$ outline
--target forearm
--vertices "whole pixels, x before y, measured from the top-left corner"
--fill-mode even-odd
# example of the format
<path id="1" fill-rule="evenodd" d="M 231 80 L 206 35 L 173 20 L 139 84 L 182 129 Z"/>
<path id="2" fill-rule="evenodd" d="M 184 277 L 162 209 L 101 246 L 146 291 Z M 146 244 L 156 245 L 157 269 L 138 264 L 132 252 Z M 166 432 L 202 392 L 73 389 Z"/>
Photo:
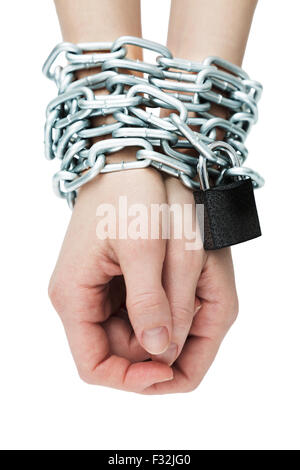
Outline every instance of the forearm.
<path id="1" fill-rule="evenodd" d="M 246 45 L 257 0 L 183 0 L 172 0 L 171 12 L 168 36 L 168 45 L 174 56 L 191 60 L 200 61 L 207 56 L 214 55 L 219 56 L 236 64 L 241 65 L 243 58 Z"/>
<path id="2" fill-rule="evenodd" d="M 64 41 L 75 43 L 86 42 L 114 42 L 118 37 L 126 35 L 141 37 L 141 23 L 140 0 L 54 0 Z M 126 58 L 137 60 L 142 60 L 142 49 L 128 44 Z M 135 156 L 132 149 L 126 149 L 113 156 L 113 162 L 125 160 L 134 160 Z M 92 123 L 94 127 L 115 122 L 111 114 L 107 116 L 99 116 L 92 119 Z M 97 73 L 101 70 L 98 66 L 92 69 L 80 70 L 77 73 L 78 78 Z M 104 88 L 94 90 L 95 95 L 108 94 L 108 91 Z M 92 141 L 102 140 L 103 137 L 95 137 Z M 111 162 L 111 157 L 107 156 L 107 162 Z M 139 72 L 131 72 L 137 75 Z M 127 73 L 124 69 L 122 73 Z"/>
<path id="3" fill-rule="evenodd" d="M 64 40 L 76 43 L 81 42 L 108 41 L 113 41 L 119 37 L 124 35 L 141 36 L 140 4 L 139 0 L 59 0 L 55 0 L 55 4 Z M 134 58 L 140 58 L 140 49 L 129 46 L 128 56 Z"/>

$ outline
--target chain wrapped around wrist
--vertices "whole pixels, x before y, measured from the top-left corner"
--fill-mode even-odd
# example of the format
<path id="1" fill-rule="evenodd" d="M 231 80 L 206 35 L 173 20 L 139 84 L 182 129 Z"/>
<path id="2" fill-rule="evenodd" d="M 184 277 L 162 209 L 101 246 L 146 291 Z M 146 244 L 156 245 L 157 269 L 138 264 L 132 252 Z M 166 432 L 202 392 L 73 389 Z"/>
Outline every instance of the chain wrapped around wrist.
<path id="1" fill-rule="evenodd" d="M 201 62 L 197 62 L 174 58 L 166 46 L 147 40 L 124 35 L 112 43 L 60 43 L 53 49 L 43 66 L 43 73 L 57 85 L 58 95 L 47 105 L 45 131 L 45 158 L 60 160 L 60 170 L 52 177 L 55 193 L 66 200 L 72 209 L 79 188 L 99 174 L 151 166 L 162 172 L 180 179 L 183 184 L 194 191 L 211 187 L 220 187 L 229 182 L 245 180 L 251 180 L 254 188 L 262 187 L 264 180 L 258 173 L 244 166 L 248 154 L 245 140 L 253 124 L 257 122 L 257 105 L 263 88 L 259 82 L 251 80 L 243 69 L 218 57 L 208 57 Z M 156 63 L 151 64 L 126 58 L 128 44 L 157 52 Z M 136 161 L 108 163 L 105 158 L 129 146 L 137 148 Z M 98 126 L 93 125 L 94 116 L 112 116 L 113 122 Z M 215 105 L 226 113 L 226 119 L 214 114 Z M 78 72 L 91 69 L 93 73 L 78 79 Z M 97 96 L 93 93 L 98 89 L 105 89 L 107 94 Z M 168 117 L 160 117 L 159 113 L 162 108 L 168 111 Z M 63 65 L 56 64 L 63 55 L 64 61 Z M 91 140 L 97 137 L 102 137 L 97 143 Z M 141 77 L 131 72 L 140 72 Z M 218 138 L 221 132 L 222 140 Z"/>

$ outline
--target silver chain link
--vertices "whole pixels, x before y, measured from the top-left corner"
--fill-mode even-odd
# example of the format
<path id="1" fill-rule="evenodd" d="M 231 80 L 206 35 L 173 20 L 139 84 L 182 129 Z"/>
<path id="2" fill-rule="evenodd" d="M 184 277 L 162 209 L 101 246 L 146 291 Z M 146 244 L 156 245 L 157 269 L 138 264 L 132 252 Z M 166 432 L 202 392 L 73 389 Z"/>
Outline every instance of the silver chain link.
<path id="1" fill-rule="evenodd" d="M 193 190 L 204 186 L 197 176 L 197 164 L 204 159 L 208 178 L 217 186 L 229 179 L 251 178 L 255 189 L 265 184 L 263 178 L 256 172 L 243 166 L 248 154 L 245 144 L 245 140 L 253 124 L 257 122 L 257 106 L 262 90 L 261 84 L 253 80 L 239 67 L 218 57 L 207 57 L 202 63 L 175 58 L 165 46 L 140 38 L 124 36 L 112 43 L 100 42 L 72 44 L 66 42 L 58 44 L 52 51 L 43 66 L 43 73 L 57 85 L 58 95 L 47 105 L 45 129 L 45 154 L 47 159 L 61 159 L 60 170 L 52 177 L 55 194 L 66 199 L 70 207 L 73 207 L 78 189 L 99 174 L 151 166 L 160 171 L 178 178 L 184 185 Z M 134 45 L 158 54 L 155 65 L 126 58 L 128 45 Z M 106 157 L 128 146 L 141 147 L 136 153 L 136 161 L 116 163 L 106 163 Z M 114 122 L 96 127 L 92 124 L 93 116 L 113 116 Z M 213 104 L 219 105 L 229 117 L 225 119 L 213 114 Z M 96 68 L 101 70 L 78 80 L 77 72 Z M 168 117 L 160 117 L 155 110 L 163 109 L 171 111 Z M 94 90 L 103 89 L 109 94 L 95 96 Z M 92 144 L 90 138 L 111 136 Z M 66 61 L 62 66 L 57 63 L 63 55 Z M 130 71 L 141 72 L 143 78 L 133 75 Z M 222 142 L 216 139 L 221 131 L 223 136 Z M 199 158 L 195 158 L 195 151 Z M 122 73 L 125 68 L 128 72 Z"/>

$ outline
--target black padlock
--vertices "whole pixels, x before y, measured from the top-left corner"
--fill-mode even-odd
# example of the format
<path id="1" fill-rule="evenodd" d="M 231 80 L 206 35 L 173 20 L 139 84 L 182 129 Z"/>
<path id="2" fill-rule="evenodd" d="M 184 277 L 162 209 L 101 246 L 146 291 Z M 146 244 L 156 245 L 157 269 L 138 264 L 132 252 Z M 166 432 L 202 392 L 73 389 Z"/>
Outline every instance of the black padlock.
<path id="1" fill-rule="evenodd" d="M 254 195 L 252 180 L 249 178 L 236 181 L 210 188 L 209 185 L 206 167 L 206 159 L 199 156 L 199 163 L 198 170 L 202 189 L 194 192 L 194 197 L 196 204 L 203 204 L 204 208 L 203 220 L 200 226 L 203 243 L 205 250 L 214 250 L 241 243 L 261 236 L 261 232 Z"/>

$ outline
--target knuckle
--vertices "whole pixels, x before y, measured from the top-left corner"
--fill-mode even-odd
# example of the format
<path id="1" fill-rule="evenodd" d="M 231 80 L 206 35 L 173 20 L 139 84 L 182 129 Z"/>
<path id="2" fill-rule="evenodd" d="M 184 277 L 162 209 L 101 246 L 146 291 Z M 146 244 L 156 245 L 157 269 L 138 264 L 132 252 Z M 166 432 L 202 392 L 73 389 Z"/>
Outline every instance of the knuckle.
<path id="1" fill-rule="evenodd" d="M 80 379 L 85 383 L 89 385 L 94 385 L 96 384 L 92 371 L 85 367 L 77 367 L 78 374 Z"/>
<path id="2" fill-rule="evenodd" d="M 136 292 L 128 296 L 127 303 L 129 309 L 136 311 L 145 311 L 145 310 L 149 313 L 157 311 L 163 306 L 163 301 L 162 297 L 161 292 L 154 290 L 145 290 L 143 291 Z"/>
<path id="3" fill-rule="evenodd" d="M 180 329 L 186 329 L 187 325 L 189 325 L 193 317 L 193 311 L 192 311 L 185 305 L 179 302 L 171 302 L 170 305 L 171 310 L 174 323 L 176 323 L 176 326 Z"/>
<path id="4" fill-rule="evenodd" d="M 63 275 L 59 274 L 58 276 L 56 273 L 55 277 L 56 278 L 52 277 L 49 283 L 48 288 L 48 295 L 54 308 L 60 316 L 67 313 L 70 300 L 70 294 L 73 290 L 73 288 Z"/>
<path id="5" fill-rule="evenodd" d="M 117 250 L 119 257 L 123 259 L 124 264 L 136 264 L 138 259 L 138 264 L 142 263 L 157 262 L 157 260 L 163 257 L 165 253 L 166 244 L 166 240 L 162 240 L 161 238 L 155 239 L 141 239 L 143 238 L 135 239 L 129 239 L 123 240 L 117 240 Z"/>
<path id="6" fill-rule="evenodd" d="M 199 384 L 199 382 L 197 381 L 188 381 L 183 387 L 182 392 L 185 393 L 190 393 L 194 391 L 198 388 Z"/>
<path id="7" fill-rule="evenodd" d="M 239 309 L 238 298 L 236 294 L 232 296 L 225 301 L 224 306 L 224 315 L 223 320 L 224 326 L 227 330 L 228 329 L 233 325 L 237 318 Z"/>
<path id="8" fill-rule="evenodd" d="M 232 309 L 232 313 L 231 324 L 232 324 L 237 320 L 238 314 L 238 305 L 233 311 Z"/>
<path id="9" fill-rule="evenodd" d="M 80 379 L 85 383 L 89 385 L 91 385 L 93 384 L 92 379 L 90 374 L 85 371 L 80 371 L 79 369 L 78 374 Z"/>
<path id="10" fill-rule="evenodd" d="M 48 295 L 55 309 L 59 312 L 63 306 L 65 297 L 64 288 L 62 284 L 56 281 L 50 280 L 48 288 Z"/>
<path id="11" fill-rule="evenodd" d="M 200 273 L 202 264 L 203 262 L 201 254 L 198 251 L 196 254 L 192 251 L 183 250 L 181 246 L 180 248 L 168 249 L 167 255 L 168 263 L 176 269 L 180 267 L 181 271 L 183 268 L 187 273 L 187 274 L 192 272 Z M 187 269 L 187 265 L 188 267 L 188 272 Z"/>
<path id="12" fill-rule="evenodd" d="M 238 316 L 239 307 L 238 298 L 236 295 L 231 299 L 231 303 L 229 307 L 229 326 L 232 326 L 233 324 L 236 320 Z"/>

